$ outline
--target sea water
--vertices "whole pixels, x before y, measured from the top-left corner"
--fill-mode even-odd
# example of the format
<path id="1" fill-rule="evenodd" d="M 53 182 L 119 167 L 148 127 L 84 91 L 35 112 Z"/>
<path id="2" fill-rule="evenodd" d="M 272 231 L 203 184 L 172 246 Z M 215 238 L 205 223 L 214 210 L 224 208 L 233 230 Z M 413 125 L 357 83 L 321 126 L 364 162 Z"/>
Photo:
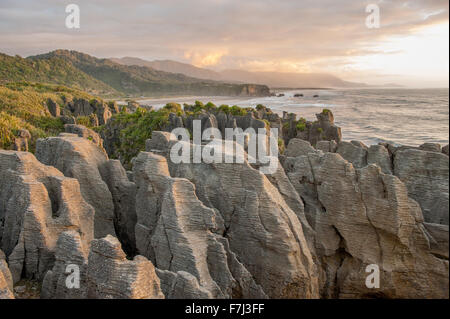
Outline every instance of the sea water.
<path id="1" fill-rule="evenodd" d="M 390 142 L 395 144 L 416 146 L 426 142 L 439 143 L 443 145 L 449 143 L 449 89 L 411 89 L 397 88 L 395 89 L 350 89 L 344 90 L 334 89 L 277 91 L 277 93 L 284 93 L 284 97 L 259 97 L 255 98 L 243 97 L 182 97 L 144 100 L 138 101 L 142 104 L 151 105 L 157 108 L 163 106 L 168 102 L 187 103 L 192 104 L 196 99 L 205 103 L 210 101 L 217 105 L 226 104 L 231 106 L 236 105 L 243 107 L 254 107 L 259 104 L 263 104 L 281 115 L 283 111 L 296 113 L 298 117 L 303 117 L 309 120 L 316 120 L 315 114 L 320 112 L 324 108 L 331 109 L 335 117 L 335 124 L 341 127 L 344 140 L 359 140 L 369 145 L 381 142 Z M 303 94 L 303 97 L 294 97 L 295 94 Z"/>

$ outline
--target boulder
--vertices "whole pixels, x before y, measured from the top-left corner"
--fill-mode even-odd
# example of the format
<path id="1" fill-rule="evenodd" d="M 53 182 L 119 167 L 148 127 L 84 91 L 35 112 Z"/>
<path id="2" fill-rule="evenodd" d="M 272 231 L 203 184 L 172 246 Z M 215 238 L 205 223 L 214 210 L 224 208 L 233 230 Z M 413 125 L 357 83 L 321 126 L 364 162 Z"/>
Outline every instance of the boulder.
<path id="1" fill-rule="evenodd" d="M 442 153 L 448 156 L 449 156 L 449 145 L 447 145 L 442 148 Z"/>

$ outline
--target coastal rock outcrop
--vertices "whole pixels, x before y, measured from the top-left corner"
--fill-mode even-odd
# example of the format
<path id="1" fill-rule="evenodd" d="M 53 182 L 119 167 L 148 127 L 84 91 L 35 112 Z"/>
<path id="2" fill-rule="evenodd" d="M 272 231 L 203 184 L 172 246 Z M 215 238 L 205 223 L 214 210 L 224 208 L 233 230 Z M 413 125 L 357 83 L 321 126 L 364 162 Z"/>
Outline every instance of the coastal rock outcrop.
<path id="1" fill-rule="evenodd" d="M 142 256 L 137 256 L 132 260 L 128 260 L 121 248 L 120 242 L 109 234 L 106 238 L 96 239 L 91 242 L 91 247 L 88 259 L 87 284 L 87 297 L 93 299 L 163 299 L 164 296 L 160 288 L 160 282 L 152 263 Z"/>
<path id="2" fill-rule="evenodd" d="M 29 152 L 0 151 L 0 244 L 8 259 L 11 272 L 15 283 L 21 278 L 36 279 L 42 279 L 47 271 L 53 264 L 56 245 L 60 232 L 71 229 L 79 233 L 83 242 L 87 243 L 92 240 L 93 228 L 94 210 L 82 197 L 79 184 L 76 179 L 64 177 L 56 168 L 42 164 Z"/>
<path id="3" fill-rule="evenodd" d="M 95 144 L 102 148 L 103 148 L 103 141 L 99 135 L 94 131 L 82 125 L 72 124 L 65 124 L 64 126 L 66 134 L 67 133 L 75 134 L 81 137 L 87 139 L 91 141 Z"/>
<path id="4" fill-rule="evenodd" d="M 109 234 L 115 235 L 114 222 L 114 208 L 113 199 L 107 185 L 103 180 L 101 170 L 108 160 L 107 155 L 103 152 L 101 148 L 85 139 L 73 134 L 63 133 L 56 137 L 51 137 L 37 140 L 36 156 L 39 161 L 47 165 L 50 165 L 60 170 L 65 176 L 78 179 L 83 197 L 95 210 L 95 238 L 103 237 Z"/>
<path id="5" fill-rule="evenodd" d="M 72 231 L 61 233 L 59 238 L 55 264 L 52 270 L 48 271 L 44 279 L 41 298 L 50 299 L 160 299 L 165 298 L 160 288 L 160 282 L 153 265 L 144 256 L 137 256 L 132 260 L 128 260 L 121 248 L 120 242 L 116 238 L 109 235 L 105 238 L 93 240 L 90 244 L 90 248 L 81 242 L 79 234 Z M 76 271 L 78 279 L 70 278 L 71 271 Z"/>
<path id="6" fill-rule="evenodd" d="M 414 149 L 403 149 L 395 152 L 394 159 L 394 174 L 400 178 L 405 184 L 408 190 L 409 196 L 417 201 L 420 205 L 426 222 L 449 225 L 449 161 L 448 156 L 440 152 L 434 151 L 433 152 Z"/>
<path id="7" fill-rule="evenodd" d="M 141 152 L 136 159 L 134 165 L 134 172 L 136 184 L 138 191 L 136 199 L 136 210 L 138 220 L 136 226 L 136 242 L 138 251 L 152 261 L 158 269 L 174 273 L 163 272 L 161 278 L 167 296 L 201 296 L 211 298 L 262 298 L 266 296 L 260 286 L 255 283 L 251 275 L 229 249 L 228 242 L 222 235 L 225 230 L 224 221 L 220 215 L 215 209 L 207 207 L 197 198 L 194 185 L 186 179 L 170 177 L 166 158 L 152 153 Z M 173 291 L 186 285 L 190 286 L 185 295 L 183 291 Z M 178 272 L 186 272 L 194 276 L 195 280 L 190 277 Z"/>
<path id="8" fill-rule="evenodd" d="M 67 231 L 60 234 L 57 242 L 55 256 L 55 262 L 53 268 L 46 273 L 42 284 L 41 299 L 83 299 L 87 297 L 87 280 L 86 276 L 87 270 L 87 260 L 89 251 L 89 247 L 91 242 L 83 243 L 78 232 L 73 231 Z M 69 278 L 73 274 L 78 278 Z"/>
<path id="9" fill-rule="evenodd" d="M 316 247 L 323 273 L 321 280 L 321 292 L 323 297 L 355 298 L 376 297 L 399 298 L 448 298 L 448 259 L 437 257 L 430 245 L 431 233 L 426 231 L 420 207 L 415 201 L 409 198 L 406 186 L 395 176 L 382 173 L 380 168 L 374 165 L 370 165 L 357 169 L 338 154 L 328 153 L 310 153 L 306 156 L 285 159 L 285 171 L 305 203 L 305 211 L 316 233 Z M 377 268 L 380 272 L 380 287 L 372 289 L 367 287 L 365 283 L 368 275 L 366 271 L 368 266 Z"/>
<path id="10" fill-rule="evenodd" d="M 239 165 L 234 157 L 235 164 L 217 163 L 187 163 L 175 164 L 168 158 L 168 160 L 157 158 L 158 165 L 164 176 L 182 177 L 183 182 L 179 181 L 185 191 L 194 192 L 196 198 L 201 201 L 201 207 L 205 207 L 217 225 L 215 232 L 228 240 L 230 249 L 270 298 L 318 298 L 318 275 L 298 217 L 291 209 L 275 186 L 258 170 L 251 167 L 246 161 Z M 147 144 L 148 150 L 154 151 L 158 145 L 160 155 L 168 156 L 170 148 L 175 141 L 168 135 L 160 136 L 157 143 L 152 142 L 156 132 L 153 132 L 153 138 Z M 142 176 L 142 172 L 135 172 L 135 177 Z M 164 147 L 163 144 L 164 136 L 168 138 Z M 184 178 L 188 179 L 195 187 L 186 182 Z M 137 227 L 135 236 L 139 236 Z M 260 256 L 265 256 L 263 261 Z"/>

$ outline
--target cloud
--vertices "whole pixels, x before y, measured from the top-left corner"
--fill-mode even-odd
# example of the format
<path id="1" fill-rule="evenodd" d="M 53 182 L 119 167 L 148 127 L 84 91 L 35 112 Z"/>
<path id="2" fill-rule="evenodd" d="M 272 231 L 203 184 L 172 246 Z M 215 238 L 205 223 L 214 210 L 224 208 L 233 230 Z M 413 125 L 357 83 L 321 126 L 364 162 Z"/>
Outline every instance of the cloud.
<path id="1" fill-rule="evenodd" d="M 55 0 L 42 0 L 38 2 L 29 0 L 2 0 L 0 4 L 0 51 L 10 54 L 31 55 L 59 48 L 74 49 L 102 57 L 136 56 L 147 59 L 172 59 L 215 68 L 288 69 L 295 71 L 326 71 L 330 69 L 339 72 L 337 67 L 327 67 L 328 62 L 347 66 L 352 56 L 368 56 L 384 50 L 378 45 L 394 37 L 406 37 L 432 25 L 448 22 L 448 0 L 385 0 L 381 1 L 327 0 L 178 0 L 130 0 L 126 1 L 112 0 L 72 0 L 81 8 L 81 30 L 69 30 L 65 28 L 65 3 Z M 366 15 L 365 8 L 368 3 L 378 3 L 381 11 L 381 29 L 368 29 L 365 25 Z"/>

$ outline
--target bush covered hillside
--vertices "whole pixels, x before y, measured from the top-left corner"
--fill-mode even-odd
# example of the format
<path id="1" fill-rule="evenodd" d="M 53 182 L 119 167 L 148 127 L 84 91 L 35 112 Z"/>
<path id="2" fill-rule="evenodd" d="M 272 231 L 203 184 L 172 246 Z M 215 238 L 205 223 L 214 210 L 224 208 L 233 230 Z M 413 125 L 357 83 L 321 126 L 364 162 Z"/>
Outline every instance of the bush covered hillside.
<path id="1" fill-rule="evenodd" d="M 86 91 L 92 94 L 104 97 L 127 97 L 155 96 L 190 95 L 221 96 L 268 96 L 270 92 L 268 87 L 264 85 L 242 84 L 232 84 L 215 81 L 198 79 L 179 74 L 160 71 L 144 66 L 127 66 L 116 63 L 108 59 L 99 59 L 81 52 L 62 50 L 57 50 L 49 53 L 26 58 L 16 57 L 0 54 L 0 83 L 26 81 L 59 84 Z"/>
<path id="2" fill-rule="evenodd" d="M 9 149 L 13 143 L 19 129 L 27 129 L 31 133 L 30 150 L 33 151 L 35 144 L 37 138 L 56 135 L 65 130 L 61 117 L 52 117 L 47 108 L 46 104 L 48 99 L 51 99 L 62 105 L 67 100 L 78 98 L 92 99 L 93 96 L 81 91 L 62 86 L 24 82 L 18 83 L 8 83 L 4 85 L 0 85 L 0 148 Z"/>
<path id="3" fill-rule="evenodd" d="M 121 94 L 108 85 L 98 80 L 73 66 L 72 64 L 57 56 L 51 57 L 47 59 L 26 59 L 19 56 L 13 57 L 0 53 L 0 84 L 12 82 L 24 81 L 48 83 L 58 84 L 89 92 L 96 95 L 108 96 L 111 95 L 119 95 Z"/>

